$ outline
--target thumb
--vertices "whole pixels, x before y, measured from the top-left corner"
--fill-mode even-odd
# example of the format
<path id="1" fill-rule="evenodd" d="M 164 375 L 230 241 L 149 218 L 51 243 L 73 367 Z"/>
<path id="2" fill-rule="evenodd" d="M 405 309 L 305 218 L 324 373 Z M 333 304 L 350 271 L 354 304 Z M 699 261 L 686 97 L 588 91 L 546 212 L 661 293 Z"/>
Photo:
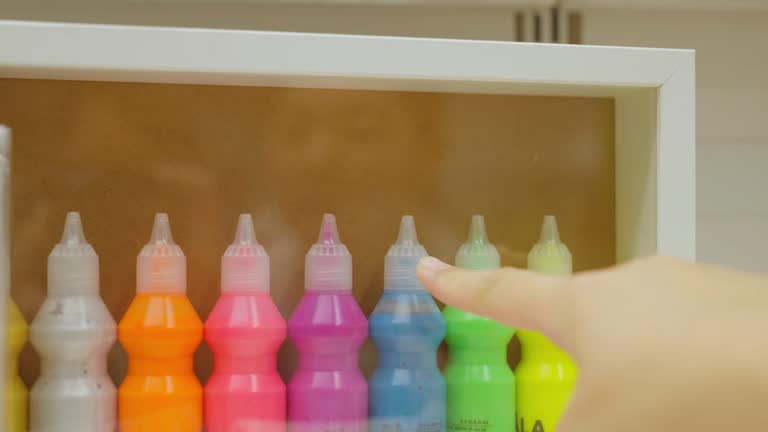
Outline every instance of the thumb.
<path id="1" fill-rule="evenodd" d="M 568 281 L 566 277 L 541 275 L 525 270 L 506 268 L 486 271 L 466 270 L 451 266 L 433 257 L 425 257 L 418 263 L 417 274 L 424 285 L 434 296 L 445 303 L 466 311 L 493 319 L 512 327 L 538 331 L 554 339 L 559 339 L 559 321 L 564 303 L 562 294 Z"/>

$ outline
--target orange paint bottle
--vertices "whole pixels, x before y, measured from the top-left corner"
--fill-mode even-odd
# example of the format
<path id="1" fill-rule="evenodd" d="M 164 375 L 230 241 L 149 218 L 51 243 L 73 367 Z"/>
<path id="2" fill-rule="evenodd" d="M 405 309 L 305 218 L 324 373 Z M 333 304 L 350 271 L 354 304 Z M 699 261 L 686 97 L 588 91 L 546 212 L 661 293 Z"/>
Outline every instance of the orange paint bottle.
<path id="1" fill-rule="evenodd" d="M 157 213 L 150 241 L 142 250 L 137 259 L 137 294 L 119 325 L 118 336 L 129 357 L 127 375 L 118 392 L 119 431 L 124 432 L 199 432 L 202 428 L 203 391 L 193 371 L 193 354 L 202 340 L 203 332 L 202 323 L 186 295 L 186 260 L 180 247 L 173 242 L 167 215 Z"/>

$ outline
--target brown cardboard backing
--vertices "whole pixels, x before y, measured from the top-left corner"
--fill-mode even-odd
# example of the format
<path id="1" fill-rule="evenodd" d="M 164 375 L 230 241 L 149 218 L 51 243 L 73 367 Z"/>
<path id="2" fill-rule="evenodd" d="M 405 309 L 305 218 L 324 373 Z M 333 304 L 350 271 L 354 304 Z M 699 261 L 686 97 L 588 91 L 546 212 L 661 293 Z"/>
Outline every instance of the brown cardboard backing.
<path id="1" fill-rule="evenodd" d="M 60 236 L 66 211 L 81 211 L 87 237 L 101 258 L 101 295 L 118 321 L 134 295 L 136 255 L 149 236 L 154 212 L 163 211 L 170 214 L 173 233 L 188 257 L 188 295 L 203 319 L 218 297 L 220 256 L 232 238 L 239 212 L 253 213 L 258 237 L 272 257 L 272 296 L 287 319 L 302 294 L 304 253 L 316 238 L 322 212 L 336 212 L 342 238 L 354 255 L 354 294 L 369 315 L 382 291 L 383 256 L 396 235 L 401 214 L 414 214 L 420 238 L 431 254 L 449 261 L 465 237 L 471 214 L 485 213 L 490 237 L 498 246 L 504 265 L 524 266 L 528 249 L 536 240 L 542 215 L 557 214 L 562 237 L 572 250 L 576 270 L 604 267 L 615 262 L 614 116 L 612 99 L 211 86 L 0 79 L 0 121 L 14 128 L 12 205 L 13 209 L 12 295 L 29 321 L 45 297 L 46 256 Z M 31 385 L 39 370 L 37 355 L 28 346 L 21 358 L 21 376 Z M 118 383 L 126 372 L 126 355 L 117 343 L 110 355 L 110 371 Z M 197 373 L 204 381 L 212 369 L 212 353 L 203 345 L 195 356 Z M 280 372 L 287 378 L 295 366 L 295 349 L 287 342 L 279 354 Z M 375 365 L 375 348 L 368 342 L 361 352 L 361 367 L 368 375 Z M 510 362 L 517 363 L 518 346 L 510 344 Z"/>

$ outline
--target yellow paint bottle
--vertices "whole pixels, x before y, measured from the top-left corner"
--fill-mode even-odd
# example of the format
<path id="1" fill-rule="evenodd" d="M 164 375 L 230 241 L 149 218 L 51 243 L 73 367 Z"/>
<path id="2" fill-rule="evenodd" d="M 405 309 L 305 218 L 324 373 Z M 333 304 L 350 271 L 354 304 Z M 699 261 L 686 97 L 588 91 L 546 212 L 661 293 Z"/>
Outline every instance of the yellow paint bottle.
<path id="1" fill-rule="evenodd" d="M 27 340 L 28 327 L 20 311 L 14 302 L 9 297 L 6 301 L 7 308 L 6 313 L 6 334 L 4 352 L 5 357 L 4 386 L 5 419 L 0 420 L 5 424 L 0 424 L 2 430 L 9 432 L 26 432 L 27 404 L 27 389 L 18 374 L 18 357 Z"/>
<path id="2" fill-rule="evenodd" d="M 521 360 L 515 372 L 517 379 L 517 416 L 518 432 L 553 432 L 567 404 L 578 374 L 576 366 L 569 356 L 546 337 L 538 332 L 519 330 L 518 335 L 521 345 Z M 572 273 L 572 257 L 566 245 L 560 241 L 555 216 L 544 216 L 539 242 L 531 250 L 528 256 L 528 269 L 539 273 L 555 275 L 563 275 Z"/>

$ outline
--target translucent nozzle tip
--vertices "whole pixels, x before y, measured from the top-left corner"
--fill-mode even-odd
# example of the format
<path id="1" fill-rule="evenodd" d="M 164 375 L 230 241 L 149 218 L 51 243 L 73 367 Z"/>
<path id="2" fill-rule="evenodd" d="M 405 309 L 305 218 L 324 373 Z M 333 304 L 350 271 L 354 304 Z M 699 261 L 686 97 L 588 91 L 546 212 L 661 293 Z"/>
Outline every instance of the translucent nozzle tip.
<path id="1" fill-rule="evenodd" d="M 168 293 L 183 293 L 186 289 L 186 261 L 183 251 L 173 240 L 168 215 L 164 213 L 158 213 L 155 217 L 151 237 L 148 243 L 142 248 L 137 259 L 137 292 Z"/>
<path id="2" fill-rule="evenodd" d="M 543 221 L 540 236 L 539 243 L 549 242 L 559 242 L 560 240 L 556 219 L 554 215 L 545 215 Z"/>
<path id="3" fill-rule="evenodd" d="M 319 238 L 318 243 L 329 245 L 332 245 L 341 243 L 336 222 L 336 217 L 332 214 L 324 214 L 323 219 L 321 225 Z"/>
<path id="4" fill-rule="evenodd" d="M 557 275 L 570 274 L 572 271 L 572 257 L 568 248 L 560 239 L 559 233 L 555 216 L 551 215 L 545 215 L 542 224 L 540 238 L 537 244 L 534 245 L 528 255 L 528 269 L 540 273 Z"/>
<path id="5" fill-rule="evenodd" d="M 3 157 L 8 158 L 10 152 L 10 148 L 11 132 L 9 128 L 1 124 L 0 125 L 0 156 Z"/>
<path id="6" fill-rule="evenodd" d="M 403 246 L 414 246 L 419 244 L 416 231 L 415 222 L 413 216 L 409 215 L 404 215 L 401 220 L 400 228 L 397 240 L 396 245 Z"/>
<path id="7" fill-rule="evenodd" d="M 480 215 L 474 215 L 471 220 L 470 231 L 468 241 L 472 243 L 479 244 L 485 244 L 489 242 L 486 229 L 485 223 L 484 216 Z"/>
<path id="8" fill-rule="evenodd" d="M 462 268 L 479 270 L 500 268 L 500 258 L 498 252 L 493 244 L 488 239 L 484 217 L 481 215 L 474 215 L 471 220 L 469 235 L 467 240 L 460 248 L 456 256 L 456 265 Z"/>
<path id="9" fill-rule="evenodd" d="M 79 213 L 75 212 L 69 212 L 66 217 L 63 233 L 60 242 L 54 246 L 48 258 L 48 293 L 66 294 L 87 293 L 98 292 L 98 258 L 93 248 L 87 241 L 85 237 Z"/>
<path id="10" fill-rule="evenodd" d="M 70 212 L 67 214 L 61 241 L 62 244 L 71 245 L 86 244 L 87 242 L 85 238 L 81 222 L 80 216 L 78 212 Z"/>
<path id="11" fill-rule="evenodd" d="M 416 289 L 420 290 L 424 289 L 416 275 L 416 269 L 418 262 L 422 257 L 427 256 L 426 250 L 418 241 L 415 224 L 413 216 L 406 215 L 401 218 L 400 228 L 397 240 L 389 249 L 385 259 L 385 273 L 384 271 L 385 290 L 395 289 L 408 290 Z"/>
<path id="12" fill-rule="evenodd" d="M 341 242 L 334 214 L 324 214 L 321 225 L 319 239 L 309 250 L 305 259 L 305 290 L 351 290 L 352 284 L 352 257 L 345 245 Z"/>
<path id="13" fill-rule="evenodd" d="M 168 215 L 165 213 L 157 213 L 154 220 L 153 228 L 149 244 L 158 245 L 175 245 L 172 235 Z"/>
<path id="14" fill-rule="evenodd" d="M 222 292 L 269 292 L 269 258 L 264 248 L 257 241 L 253 221 L 250 214 L 240 214 L 234 240 L 232 244 L 227 248 L 222 258 L 221 287 Z"/>
<path id="15" fill-rule="evenodd" d="M 238 224 L 234 240 L 233 245 L 257 245 L 258 243 L 256 239 L 254 227 L 251 215 L 249 214 L 240 214 Z"/>

